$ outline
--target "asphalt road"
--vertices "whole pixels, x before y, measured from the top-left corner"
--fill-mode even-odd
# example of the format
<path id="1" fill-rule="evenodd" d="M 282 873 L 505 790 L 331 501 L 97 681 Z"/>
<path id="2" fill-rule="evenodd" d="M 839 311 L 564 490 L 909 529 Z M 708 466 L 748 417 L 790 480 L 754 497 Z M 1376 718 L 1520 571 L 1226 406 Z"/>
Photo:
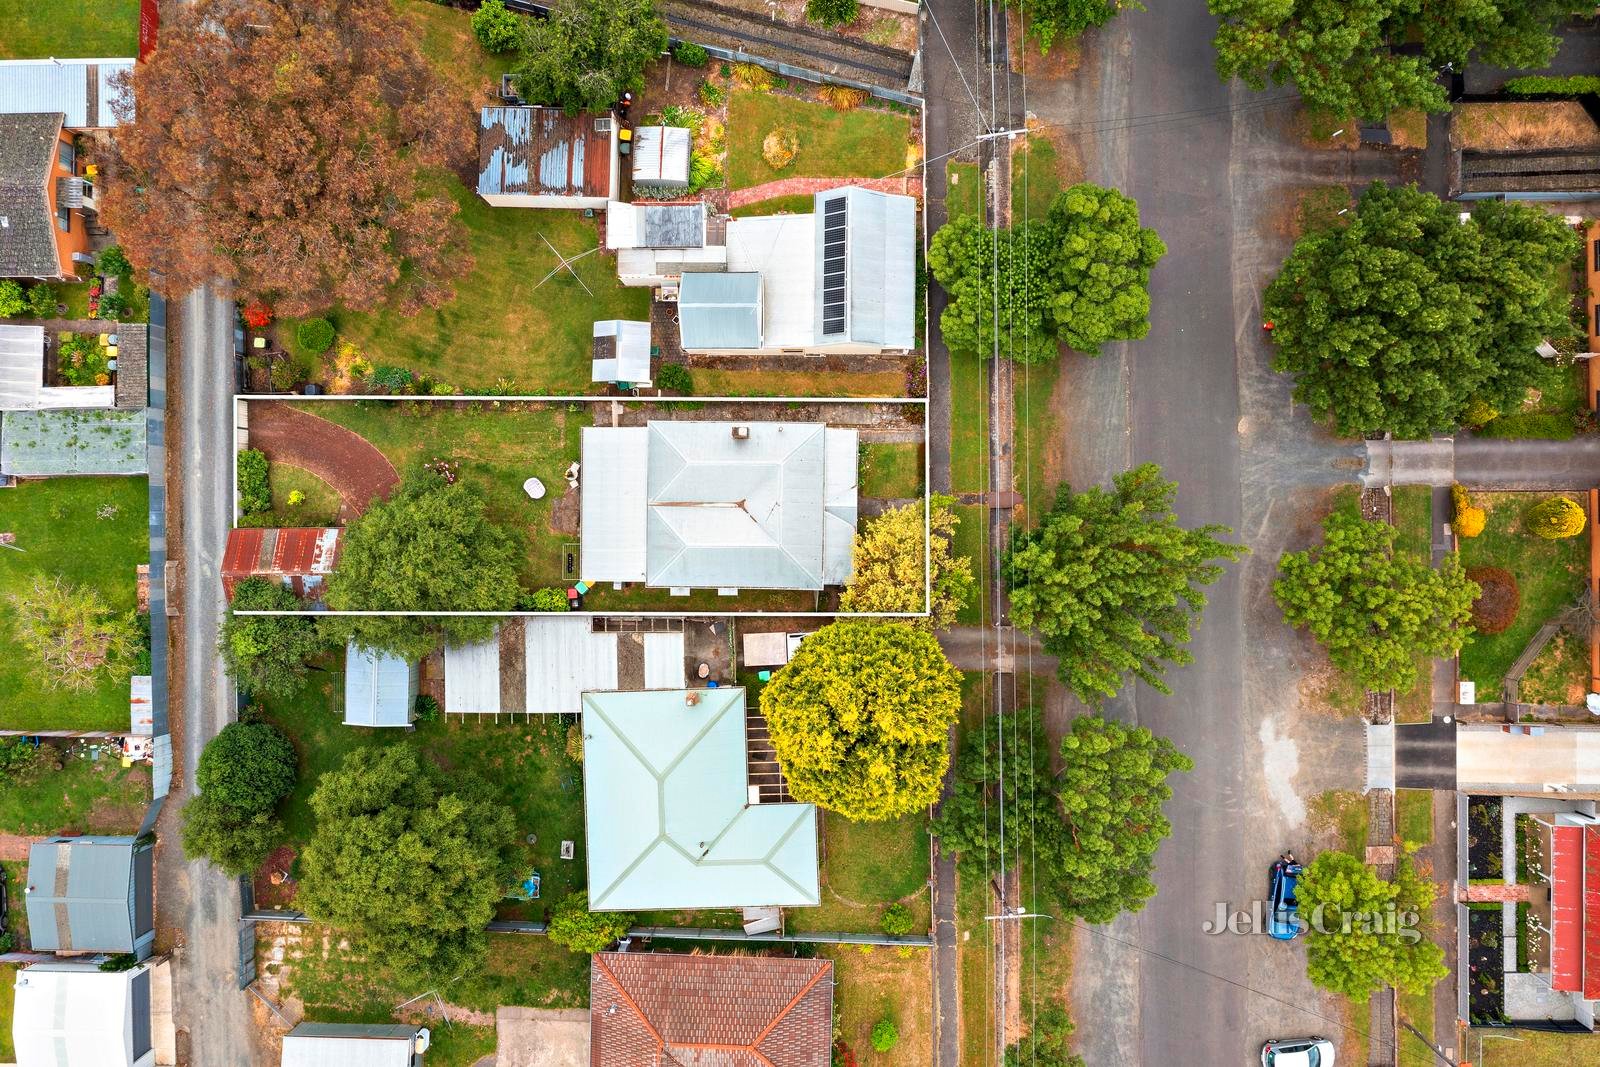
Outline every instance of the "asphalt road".
<path id="1" fill-rule="evenodd" d="M 1476 438 L 1438 438 L 1428 441 L 1372 441 L 1365 444 L 1366 464 L 1362 479 L 1369 485 L 1426 485 L 1442 487 L 1458 482 L 1472 488 L 1491 490 L 1583 490 L 1600 482 L 1600 437 L 1582 436 L 1567 440 Z"/>
<path id="2" fill-rule="evenodd" d="M 235 716 L 235 694 L 218 656 L 217 634 L 224 607 L 219 574 L 221 556 L 231 519 L 230 488 L 233 303 L 211 290 L 200 290 L 183 299 L 168 343 L 177 342 L 173 391 L 178 399 L 181 473 L 181 553 L 184 583 L 181 614 L 182 674 L 174 686 L 180 698 L 179 737 L 174 743 L 181 776 L 174 784 L 173 801 L 182 801 L 196 794 L 194 772 L 203 745 Z M 181 946 L 175 954 L 174 1003 L 181 1049 L 188 1048 L 187 1062 L 195 1067 L 250 1067 L 255 1063 L 252 1021 L 244 993 L 237 988 L 239 894 L 236 882 L 203 861 L 186 861 L 174 841 L 160 873 L 160 909 L 163 919 L 180 927 Z M 176 803 L 168 803 L 168 826 L 176 829 Z"/>

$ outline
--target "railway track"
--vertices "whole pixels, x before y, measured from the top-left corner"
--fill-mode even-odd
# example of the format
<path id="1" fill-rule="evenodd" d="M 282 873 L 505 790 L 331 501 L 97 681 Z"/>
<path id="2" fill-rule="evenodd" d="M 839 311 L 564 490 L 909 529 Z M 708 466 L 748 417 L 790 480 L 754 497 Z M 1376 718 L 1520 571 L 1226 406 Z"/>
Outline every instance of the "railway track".
<path id="1" fill-rule="evenodd" d="M 791 64 L 823 74 L 902 91 L 906 89 L 912 72 L 913 58 L 904 52 L 815 30 L 806 26 L 795 26 L 705 0 L 669 0 L 659 8 L 668 25 L 683 39 L 717 46 Z M 507 0 L 508 8 L 540 16 L 547 14 L 547 7 L 531 0 Z"/>

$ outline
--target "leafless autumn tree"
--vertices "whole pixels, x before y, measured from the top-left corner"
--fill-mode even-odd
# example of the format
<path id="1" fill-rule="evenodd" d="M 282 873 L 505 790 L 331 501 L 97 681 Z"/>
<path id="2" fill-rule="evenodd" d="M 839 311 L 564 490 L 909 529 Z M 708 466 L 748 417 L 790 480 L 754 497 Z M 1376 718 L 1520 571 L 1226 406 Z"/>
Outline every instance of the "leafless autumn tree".
<path id="1" fill-rule="evenodd" d="M 391 300 L 404 313 L 449 301 L 454 279 L 471 267 L 455 205 L 436 180 L 449 165 L 462 163 L 471 143 L 470 115 L 429 67 L 387 0 L 198 0 L 163 27 L 159 47 L 131 76 L 137 119 L 120 127 L 107 171 L 102 211 L 132 263 L 165 295 L 178 295 L 215 276 L 230 280 L 243 295 L 268 298 L 280 314 L 306 315 L 334 306 L 367 311 Z"/>

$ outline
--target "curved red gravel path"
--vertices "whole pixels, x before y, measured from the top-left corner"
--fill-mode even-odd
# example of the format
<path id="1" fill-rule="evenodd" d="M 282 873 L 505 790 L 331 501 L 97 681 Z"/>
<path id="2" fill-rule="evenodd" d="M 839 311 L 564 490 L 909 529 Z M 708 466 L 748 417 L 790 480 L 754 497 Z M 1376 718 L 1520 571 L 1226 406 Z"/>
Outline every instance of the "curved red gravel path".
<path id="1" fill-rule="evenodd" d="M 278 402 L 251 402 L 249 406 L 249 446 L 265 453 L 270 461 L 286 463 L 312 472 L 340 494 L 346 520 L 363 513 L 374 500 L 387 497 L 399 483 L 399 474 L 385 455 L 360 435 L 319 417 Z"/>

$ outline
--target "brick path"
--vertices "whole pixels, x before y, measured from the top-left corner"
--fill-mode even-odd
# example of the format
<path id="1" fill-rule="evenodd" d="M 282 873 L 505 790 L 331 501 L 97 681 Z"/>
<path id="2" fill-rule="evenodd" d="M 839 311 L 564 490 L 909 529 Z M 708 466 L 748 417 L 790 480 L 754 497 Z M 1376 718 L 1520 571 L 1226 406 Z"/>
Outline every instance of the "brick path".
<path id="1" fill-rule="evenodd" d="M 387 497 L 399 482 L 398 473 L 385 455 L 360 435 L 317 416 L 278 402 L 251 402 L 249 410 L 249 446 L 267 453 L 269 460 L 301 467 L 325 481 L 341 495 L 346 519 L 363 513 L 373 500 Z"/>
<path id="2" fill-rule="evenodd" d="M 1523 902 L 1529 899 L 1529 886 L 1521 884 L 1484 884 L 1480 883 L 1467 885 L 1459 899 L 1465 902 Z"/>
<path id="3" fill-rule="evenodd" d="M 730 193 L 728 206 L 730 210 L 778 197 L 808 194 L 846 186 L 858 186 L 878 191 L 903 194 L 921 198 L 921 178 L 901 176 L 889 178 L 866 180 L 847 178 L 796 177 L 777 180 L 750 188 L 734 190 Z"/>
<path id="4" fill-rule="evenodd" d="M 7 861 L 27 861 L 31 844 L 44 840 L 44 836 L 32 836 L 8 834 L 0 834 L 0 860 Z"/>

